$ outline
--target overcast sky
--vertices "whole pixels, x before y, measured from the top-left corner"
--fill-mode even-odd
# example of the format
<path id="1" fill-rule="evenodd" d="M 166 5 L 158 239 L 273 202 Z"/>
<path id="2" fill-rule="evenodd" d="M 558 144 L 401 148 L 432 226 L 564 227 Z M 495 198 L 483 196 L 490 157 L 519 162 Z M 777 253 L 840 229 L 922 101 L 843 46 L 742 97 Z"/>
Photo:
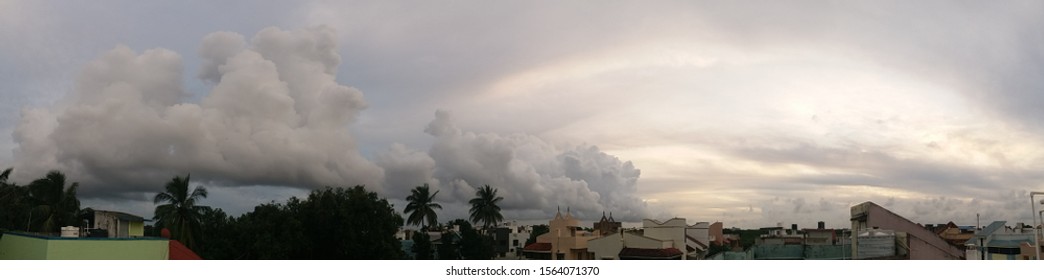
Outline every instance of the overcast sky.
<path id="1" fill-rule="evenodd" d="M 410 189 L 426 182 L 439 191 L 440 221 L 464 217 L 476 187 L 488 184 L 500 189 L 507 220 L 546 221 L 560 207 L 591 223 L 605 211 L 626 222 L 682 217 L 690 221 L 723 221 L 727 227 L 760 227 L 795 223 L 807 228 L 822 220 L 830 227 L 848 227 L 849 206 L 870 200 L 920 223 L 974 224 L 977 212 L 987 221 L 1031 222 L 1028 192 L 1044 190 L 1044 3 L 1037 1 L 870 1 L 859 3 L 828 1 L 703 2 L 621 1 L 271 2 L 185 1 L 163 4 L 135 1 L 70 2 L 0 1 L 0 167 L 15 167 L 14 182 L 26 183 L 55 168 L 81 184 L 80 196 L 85 206 L 152 216 L 151 198 L 173 176 L 191 173 L 195 185 L 205 185 L 212 193 L 205 203 L 239 215 L 259 203 L 304 195 L 314 187 L 364 185 L 390 199 L 401 212 Z"/>

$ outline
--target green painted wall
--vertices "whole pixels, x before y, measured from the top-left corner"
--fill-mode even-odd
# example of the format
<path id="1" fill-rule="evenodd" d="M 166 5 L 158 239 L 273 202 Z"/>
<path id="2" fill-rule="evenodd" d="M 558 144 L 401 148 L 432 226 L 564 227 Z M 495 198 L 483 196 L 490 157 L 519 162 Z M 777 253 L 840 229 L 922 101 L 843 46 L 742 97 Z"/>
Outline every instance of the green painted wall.
<path id="1" fill-rule="evenodd" d="M 723 251 L 725 252 L 720 252 L 712 256 L 708 257 L 708 260 L 748 260 L 752 259 L 752 251 L 737 252 L 727 251 Z"/>
<path id="2" fill-rule="evenodd" d="M 813 246 L 806 246 L 805 251 L 805 260 L 828 260 L 850 258 L 852 248 L 840 245 L 815 245 Z"/>
<path id="3" fill-rule="evenodd" d="M 38 260 L 42 259 L 59 260 L 167 260 L 169 255 L 169 241 L 165 239 L 153 238 L 63 238 L 26 236 L 19 234 L 5 233 L 0 240 L 0 259 L 17 260 Z"/>
<path id="4" fill-rule="evenodd" d="M 756 245 L 750 249 L 753 253 L 753 259 L 784 259 L 799 260 L 804 258 L 804 245 L 782 245 L 774 244 L 772 245 Z"/>
<path id="5" fill-rule="evenodd" d="M 168 240 L 154 239 L 143 239 L 139 240 L 131 239 L 64 239 L 60 240 L 49 240 L 47 259 L 58 260 L 79 260 L 83 259 L 98 260 L 167 260 L 169 253 Z"/>
<path id="6" fill-rule="evenodd" d="M 47 240 L 8 233 L 5 233 L 0 239 L 0 260 L 39 260 L 46 259 L 47 253 Z"/>
<path id="7" fill-rule="evenodd" d="M 788 244 L 786 245 L 755 245 L 750 250 L 754 259 L 794 259 L 817 260 L 842 259 L 848 256 L 844 253 L 850 253 L 850 248 L 840 245 L 807 245 Z"/>
<path id="8" fill-rule="evenodd" d="M 131 221 L 129 224 L 128 231 L 128 235 L 131 237 L 140 237 L 144 236 L 144 222 L 142 221 L 137 222 Z"/>

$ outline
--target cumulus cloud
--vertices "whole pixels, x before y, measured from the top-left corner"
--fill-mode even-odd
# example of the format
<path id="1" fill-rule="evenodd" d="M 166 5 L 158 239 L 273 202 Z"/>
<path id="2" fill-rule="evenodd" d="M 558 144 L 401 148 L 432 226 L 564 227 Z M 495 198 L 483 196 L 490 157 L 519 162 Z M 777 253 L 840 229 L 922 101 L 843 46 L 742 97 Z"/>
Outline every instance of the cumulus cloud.
<path id="1" fill-rule="evenodd" d="M 377 163 L 386 170 L 388 189 L 397 191 L 392 196 L 405 196 L 411 187 L 424 183 L 431 183 L 447 201 L 466 201 L 474 197 L 475 189 L 488 184 L 499 189 L 499 194 L 505 198 L 502 207 L 516 220 L 542 220 L 551 216 L 559 209 L 572 211 L 573 215 L 583 219 L 597 219 L 603 211 L 612 212 L 615 218 L 632 222 L 648 217 L 648 207 L 637 195 L 637 182 L 641 172 L 630 161 L 625 162 L 590 145 L 563 147 L 535 136 L 521 133 L 512 134 L 480 133 L 465 131 L 457 127 L 450 113 L 440 110 L 425 131 L 436 139 L 427 154 L 407 149 L 401 145 L 395 145 L 377 157 Z"/>
<path id="2" fill-rule="evenodd" d="M 435 167 L 435 161 L 425 152 L 414 150 L 400 143 L 394 143 L 386 150 L 378 154 L 375 158 L 375 163 L 383 169 L 386 175 L 385 180 L 385 191 L 393 198 L 404 198 L 410 194 L 410 190 L 425 183 L 434 183 L 433 178 Z"/>
<path id="3" fill-rule="evenodd" d="M 359 153 L 347 128 L 366 105 L 361 92 L 334 80 L 340 62 L 331 28 L 319 27 L 299 30 L 263 29 L 248 44 L 242 35 L 229 32 L 218 32 L 206 36 L 199 51 L 203 59 L 198 77 L 214 85 L 199 103 L 186 102 L 190 96 L 182 86 L 183 66 L 179 55 L 169 50 L 153 49 L 138 53 L 125 46 L 118 46 L 90 63 L 84 68 L 73 92 L 52 108 L 25 109 L 13 135 L 18 147 L 14 152 L 17 171 L 23 181 L 52 169 L 62 170 L 83 184 L 81 193 L 87 196 L 106 196 L 155 191 L 172 176 L 192 173 L 194 179 L 233 183 L 239 185 L 277 185 L 309 188 L 330 185 L 362 184 L 377 186 L 383 179 L 383 171 Z"/>
<path id="4" fill-rule="evenodd" d="M 173 176 L 191 173 L 195 179 L 220 188 L 263 185 L 302 188 L 364 184 L 392 199 L 404 198 L 413 187 L 427 182 L 442 193 L 438 199 L 448 208 L 446 216 L 463 216 L 476 188 L 487 184 L 499 188 L 507 218 L 523 220 L 544 220 L 560 207 L 583 219 L 596 219 L 605 210 L 618 219 L 635 222 L 649 216 L 646 204 L 637 196 L 639 171 L 632 163 L 607 154 L 594 145 L 561 146 L 531 134 L 476 133 L 459 129 L 448 112 L 439 111 L 424 131 L 434 139 L 428 152 L 395 143 L 370 159 L 361 155 L 348 129 L 367 106 L 360 91 L 335 81 L 340 60 L 333 30 L 319 27 L 299 30 L 264 29 L 250 39 L 233 32 L 215 32 L 204 37 L 198 51 L 201 59 L 197 77 L 211 88 L 196 103 L 187 101 L 194 97 L 182 84 L 184 72 L 181 55 L 161 48 L 137 52 L 125 46 L 116 46 L 84 67 L 74 90 L 52 108 L 26 108 L 14 133 L 17 180 L 27 181 L 52 169 L 62 170 L 84 186 L 80 193 L 94 200 L 115 197 L 142 199 Z"/>

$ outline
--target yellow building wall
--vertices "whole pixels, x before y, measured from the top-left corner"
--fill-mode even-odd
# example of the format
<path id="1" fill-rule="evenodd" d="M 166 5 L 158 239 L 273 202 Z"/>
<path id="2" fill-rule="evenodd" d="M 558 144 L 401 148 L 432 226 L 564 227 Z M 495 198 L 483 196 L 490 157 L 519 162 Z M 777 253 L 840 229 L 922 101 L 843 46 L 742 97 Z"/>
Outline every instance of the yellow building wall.
<path id="1" fill-rule="evenodd" d="M 990 255 L 990 259 L 993 260 L 1014 260 L 1016 256 L 1010 255 L 994 253 L 991 253 Z"/>
<path id="2" fill-rule="evenodd" d="M 140 237 L 144 236 L 144 222 L 142 221 L 137 222 L 131 221 L 133 222 L 129 222 L 128 235 L 128 236 L 133 237 Z"/>

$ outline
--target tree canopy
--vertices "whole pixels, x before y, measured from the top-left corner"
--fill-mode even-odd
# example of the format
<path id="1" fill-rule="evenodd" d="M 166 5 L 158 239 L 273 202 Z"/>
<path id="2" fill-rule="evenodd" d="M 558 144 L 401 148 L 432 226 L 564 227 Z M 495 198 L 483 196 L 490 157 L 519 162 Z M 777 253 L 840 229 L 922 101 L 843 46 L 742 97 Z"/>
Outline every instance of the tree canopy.
<path id="1" fill-rule="evenodd" d="M 549 226 L 545 224 L 541 224 L 543 225 L 536 225 L 532 226 L 532 230 L 528 239 L 526 240 L 525 245 L 529 245 L 535 243 L 536 243 L 537 238 L 538 236 L 549 232 Z"/>
<path id="2" fill-rule="evenodd" d="M 208 233 L 204 240 L 208 244 L 233 244 L 223 251 L 205 249 L 202 257 L 209 259 L 403 259 L 405 256 L 395 235 L 404 220 L 386 200 L 378 197 L 376 193 L 367 191 L 362 185 L 349 188 L 326 188 L 312 191 L 306 199 L 291 198 L 285 203 L 267 203 L 256 206 L 253 211 L 243 214 L 239 218 L 224 220 L 229 223 L 218 229 L 226 233 L 214 232 Z M 216 221 L 223 221 L 218 217 Z"/>
<path id="3" fill-rule="evenodd" d="M 421 260 L 427 260 L 432 259 L 432 255 L 433 251 L 432 248 L 433 244 L 430 240 L 430 235 L 426 232 L 420 231 L 415 233 L 412 237 L 413 245 L 412 250 L 414 254 L 414 259 Z"/>
<path id="4" fill-rule="evenodd" d="M 28 189 L 24 186 L 20 186 L 9 181 L 9 176 L 13 169 L 9 168 L 0 172 L 0 229 L 28 231 L 29 213 L 32 205 L 29 199 Z"/>
<path id="5" fill-rule="evenodd" d="M 77 218 L 80 208 L 80 202 L 76 197 L 79 183 L 74 182 L 66 188 L 66 178 L 64 174 L 58 171 L 51 171 L 43 178 L 37 179 L 30 183 L 28 190 L 30 200 L 35 206 L 30 214 L 33 225 L 33 230 L 40 232 L 49 232 L 54 233 L 59 232 L 61 226 L 78 226 Z"/>
<path id="6" fill-rule="evenodd" d="M 461 237 L 459 244 L 460 255 L 463 259 L 476 260 L 488 260 L 493 258 L 495 254 L 493 247 L 493 241 L 491 237 L 486 235 L 482 235 L 476 230 L 472 226 L 467 220 L 457 219 L 450 223 L 451 226 L 457 226 Z"/>
<path id="7" fill-rule="evenodd" d="M 80 210 L 80 202 L 77 195 L 79 183 L 73 182 L 67 186 L 66 178 L 64 174 L 53 169 L 43 177 L 33 181 L 28 185 L 24 186 L 8 181 L 13 169 L 8 168 L 0 172 L 0 229 L 50 233 L 58 233 L 61 226 L 80 226 L 78 217 Z"/>
<path id="8" fill-rule="evenodd" d="M 300 215 L 306 238 L 312 242 L 310 253 L 312 258 L 321 259 L 398 259 L 402 258 L 401 246 L 394 236 L 403 222 L 402 218 L 385 199 L 379 198 L 376 193 L 367 191 L 362 185 L 349 188 L 327 188 L 311 192 L 307 200 L 303 201 L 300 206 Z"/>

